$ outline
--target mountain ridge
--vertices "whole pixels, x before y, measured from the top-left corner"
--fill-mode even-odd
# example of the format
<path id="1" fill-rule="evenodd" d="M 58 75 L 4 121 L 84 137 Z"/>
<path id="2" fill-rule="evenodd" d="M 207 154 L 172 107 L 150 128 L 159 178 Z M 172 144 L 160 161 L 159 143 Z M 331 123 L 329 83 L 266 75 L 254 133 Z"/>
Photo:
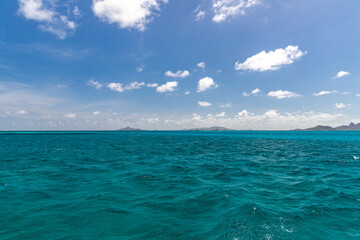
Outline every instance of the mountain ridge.
<path id="1" fill-rule="evenodd" d="M 118 131 L 144 131 L 144 130 L 136 128 L 126 127 L 121 129 L 115 130 Z"/>
<path id="2" fill-rule="evenodd" d="M 196 128 L 181 130 L 182 131 L 233 131 L 233 129 L 226 128 L 224 127 L 215 126 L 211 127 L 197 128 Z"/>
<path id="3" fill-rule="evenodd" d="M 329 126 L 319 125 L 314 127 L 303 129 L 296 129 L 293 131 L 360 131 L 360 123 L 356 124 L 355 125 L 352 121 L 349 125 L 342 125 L 337 127 L 333 127 Z"/>

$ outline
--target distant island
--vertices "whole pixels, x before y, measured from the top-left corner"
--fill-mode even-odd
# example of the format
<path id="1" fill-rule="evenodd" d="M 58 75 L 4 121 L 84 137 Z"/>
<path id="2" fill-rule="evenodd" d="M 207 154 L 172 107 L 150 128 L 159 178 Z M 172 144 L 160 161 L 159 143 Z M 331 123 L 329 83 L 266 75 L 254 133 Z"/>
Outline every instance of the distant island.
<path id="1" fill-rule="evenodd" d="M 233 131 L 233 129 L 229 129 L 224 127 L 215 126 L 213 127 L 203 128 L 199 128 L 187 129 L 181 131 Z"/>
<path id="2" fill-rule="evenodd" d="M 201 128 L 195 128 L 191 129 L 177 130 L 178 131 L 233 131 L 233 129 L 229 129 L 224 127 L 214 126 L 215 127 Z M 144 130 L 137 128 L 126 127 L 121 129 L 115 130 L 118 131 L 125 131 L 123 132 L 130 131 L 146 131 L 148 130 Z"/>
<path id="3" fill-rule="evenodd" d="M 125 128 L 123 128 L 116 131 L 144 131 L 142 129 L 127 127 Z"/>
<path id="4" fill-rule="evenodd" d="M 355 124 L 351 122 L 349 125 L 344 125 L 336 127 L 335 127 L 320 125 L 314 127 L 303 129 L 299 129 L 289 130 L 292 131 L 360 131 L 360 123 L 356 124 Z M 195 128 L 190 129 L 176 130 L 172 130 L 175 131 L 237 131 L 237 130 L 226 128 L 224 127 L 215 126 L 211 127 Z M 126 127 L 121 129 L 115 130 L 118 131 L 128 132 L 133 131 L 159 131 L 157 130 L 143 130 L 138 128 Z M 250 131 L 254 131 L 252 130 L 247 130 Z"/>
<path id="5" fill-rule="evenodd" d="M 345 125 L 339 126 L 334 128 L 329 126 L 325 126 L 319 125 L 315 127 L 304 129 L 296 129 L 293 131 L 360 131 L 360 123 L 356 124 L 355 124 L 351 122 L 349 125 Z"/>

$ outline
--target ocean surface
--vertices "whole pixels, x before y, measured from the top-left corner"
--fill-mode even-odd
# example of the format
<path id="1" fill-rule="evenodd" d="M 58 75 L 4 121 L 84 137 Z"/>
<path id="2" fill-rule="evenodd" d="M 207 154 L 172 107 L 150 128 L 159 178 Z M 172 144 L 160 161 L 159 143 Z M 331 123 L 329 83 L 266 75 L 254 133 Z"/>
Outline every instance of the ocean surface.
<path id="1" fill-rule="evenodd" d="M 250 239 L 360 239 L 360 149 L 360 132 L 233 132 L 0 132 L 0 239 L 26 239 L 47 240 L 60 239 L 160 239 L 227 239 L 231 240 Z"/>

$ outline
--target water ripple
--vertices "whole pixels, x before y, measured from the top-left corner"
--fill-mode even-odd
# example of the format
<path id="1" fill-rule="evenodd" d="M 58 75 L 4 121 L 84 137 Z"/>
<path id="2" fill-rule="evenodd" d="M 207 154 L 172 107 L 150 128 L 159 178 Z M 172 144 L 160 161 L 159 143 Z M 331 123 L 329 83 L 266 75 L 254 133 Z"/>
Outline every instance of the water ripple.
<path id="1" fill-rule="evenodd" d="M 301 132 L 152 132 L 132 133 L 110 132 L 77 132 L 55 133 L 0 133 L 0 233 L 1 239 L 201 239 L 360 239 L 360 161 L 355 157 L 360 155 L 360 134 L 352 132 L 317 133 Z"/>

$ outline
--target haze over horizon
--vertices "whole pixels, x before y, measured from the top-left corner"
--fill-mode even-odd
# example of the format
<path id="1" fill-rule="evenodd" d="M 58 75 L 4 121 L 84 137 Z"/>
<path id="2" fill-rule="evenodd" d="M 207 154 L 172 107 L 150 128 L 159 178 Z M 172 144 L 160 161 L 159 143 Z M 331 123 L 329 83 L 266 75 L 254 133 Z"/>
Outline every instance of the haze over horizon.
<path id="1" fill-rule="evenodd" d="M 142 129 L 174 130 L 218 126 L 241 130 L 283 130 L 312 127 L 318 125 L 337 126 L 360 122 L 359 102 L 360 98 L 359 39 L 360 29 L 359 1 L 351 0 L 345 2 L 333 0 L 326 1 L 244 0 L 211 0 L 205 1 L 145 0 L 127 1 L 105 0 L 70 1 L 54 0 L 18 0 L 0 2 L 0 130 L 114 130 L 129 126 Z"/>

